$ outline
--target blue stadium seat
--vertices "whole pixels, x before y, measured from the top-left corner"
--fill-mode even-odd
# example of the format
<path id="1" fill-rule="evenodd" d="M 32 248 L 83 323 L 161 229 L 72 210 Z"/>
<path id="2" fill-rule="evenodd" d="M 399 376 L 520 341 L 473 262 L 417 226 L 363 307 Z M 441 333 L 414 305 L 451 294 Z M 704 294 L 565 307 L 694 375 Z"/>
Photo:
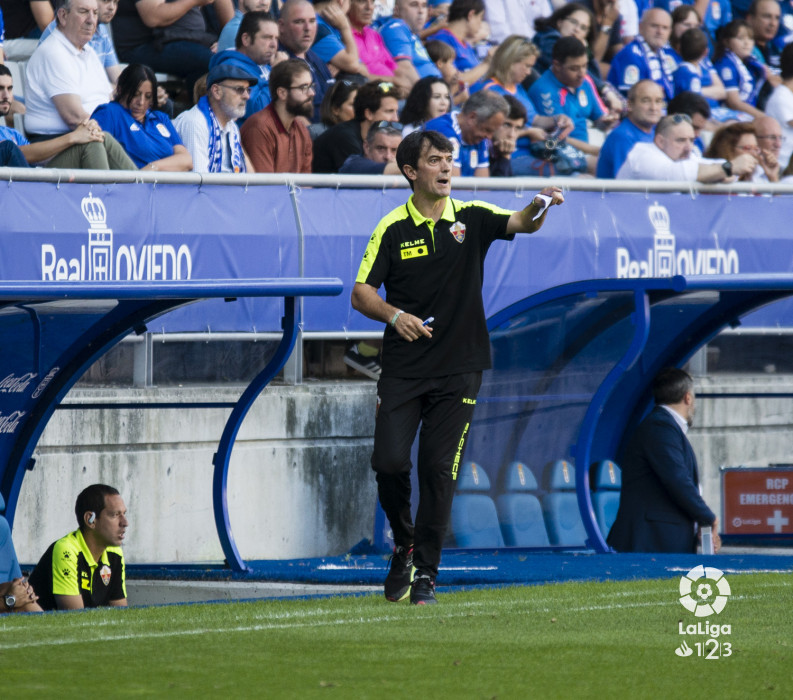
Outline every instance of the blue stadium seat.
<path id="1" fill-rule="evenodd" d="M 616 518 L 620 498 L 621 480 L 621 470 L 612 460 L 603 460 L 592 465 L 590 473 L 590 484 L 593 490 L 592 501 L 598 525 L 604 538 L 607 536 Z"/>
<path id="2" fill-rule="evenodd" d="M 451 527 L 456 546 L 477 548 L 498 547 L 504 546 L 495 505 L 492 499 L 487 493 L 490 489 L 490 481 L 483 468 L 471 461 L 462 463 L 458 476 L 457 491 L 453 500 L 451 516 Z"/>
<path id="3" fill-rule="evenodd" d="M 531 470 L 522 462 L 512 462 L 507 468 L 504 484 L 504 493 L 497 498 L 496 503 L 499 522 L 506 546 L 537 547 L 546 547 L 550 545 L 545 525 L 541 505 L 536 493 L 538 484 Z"/>
<path id="4" fill-rule="evenodd" d="M 575 468 L 571 463 L 565 460 L 558 460 L 547 465 L 544 474 L 544 484 L 546 492 L 542 500 L 542 506 L 546 527 L 551 544 L 555 546 L 583 546 L 586 541 L 586 533 L 581 518 L 575 491 Z"/>

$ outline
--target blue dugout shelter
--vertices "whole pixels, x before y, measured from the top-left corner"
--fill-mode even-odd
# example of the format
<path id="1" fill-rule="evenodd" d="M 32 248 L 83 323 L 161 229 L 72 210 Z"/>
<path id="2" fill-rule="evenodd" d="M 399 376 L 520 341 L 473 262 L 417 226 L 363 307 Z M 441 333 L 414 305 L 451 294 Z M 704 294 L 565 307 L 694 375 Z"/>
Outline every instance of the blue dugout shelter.
<path id="1" fill-rule="evenodd" d="M 105 282 L 79 285 L 35 282 L 4 282 L 0 284 L 0 416 L 0 492 L 6 504 L 5 517 L 12 526 L 24 474 L 34 466 L 33 452 L 50 417 L 73 385 L 93 363 L 131 332 L 144 333 L 148 322 L 173 309 L 204 299 L 224 299 L 229 302 L 248 297 L 284 297 L 282 338 L 272 358 L 242 394 L 229 416 L 214 457 L 213 502 L 217 530 L 228 564 L 236 570 L 243 570 L 245 565 L 237 550 L 230 526 L 226 494 L 226 487 L 231 450 L 242 421 L 258 395 L 284 365 L 294 346 L 300 327 L 300 297 L 339 295 L 344 287 L 338 278 L 279 278 L 271 279 L 209 280 L 148 283 Z"/>
<path id="2" fill-rule="evenodd" d="M 599 552 L 610 551 L 595 519 L 589 481 L 589 466 L 600 460 L 617 460 L 636 426 L 652 407 L 651 379 L 665 366 L 682 366 L 694 353 L 727 326 L 739 326 L 741 317 L 760 307 L 793 294 L 793 275 L 710 276 L 590 280 L 554 287 L 509 306 L 489 319 L 494 368 L 485 374 L 465 459 L 486 467 L 497 495 L 505 490 L 510 468 L 517 462 L 530 466 L 541 482 L 543 465 L 565 459 L 575 467 L 575 496 L 585 532 L 585 541 L 580 544 Z"/>

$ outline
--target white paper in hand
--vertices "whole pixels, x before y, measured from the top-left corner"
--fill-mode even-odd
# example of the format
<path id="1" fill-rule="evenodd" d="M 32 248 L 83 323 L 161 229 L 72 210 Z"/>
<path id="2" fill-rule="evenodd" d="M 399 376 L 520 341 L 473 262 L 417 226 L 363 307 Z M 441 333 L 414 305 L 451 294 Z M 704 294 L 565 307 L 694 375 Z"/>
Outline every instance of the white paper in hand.
<path id="1" fill-rule="evenodd" d="M 532 220 L 535 221 L 543 215 L 543 214 L 552 203 L 552 197 L 542 194 L 537 194 L 532 200 L 536 202 L 538 199 L 542 200 L 542 204 L 540 209 Z"/>

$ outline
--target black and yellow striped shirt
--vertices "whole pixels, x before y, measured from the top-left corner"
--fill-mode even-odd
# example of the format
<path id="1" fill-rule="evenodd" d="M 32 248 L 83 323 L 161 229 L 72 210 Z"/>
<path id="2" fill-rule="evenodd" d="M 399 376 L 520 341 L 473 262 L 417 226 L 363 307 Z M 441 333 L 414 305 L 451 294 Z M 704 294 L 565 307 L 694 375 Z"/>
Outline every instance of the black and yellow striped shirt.
<path id="1" fill-rule="evenodd" d="M 423 319 L 434 316 L 432 340 L 423 337 L 411 343 L 402 339 L 392 327 L 386 327 L 382 357 L 382 375 L 406 378 L 426 378 L 483 370 L 491 367 L 490 351 L 481 291 L 483 282 L 484 261 L 491 243 L 496 239 L 511 240 L 515 237 L 505 232 L 511 212 L 481 201 L 464 202 L 448 198 L 442 216 L 436 223 L 420 214 L 413 204 L 412 195 L 407 203 L 393 210 L 379 222 L 366 249 L 356 280 L 376 288 L 384 284 L 388 303 Z"/>

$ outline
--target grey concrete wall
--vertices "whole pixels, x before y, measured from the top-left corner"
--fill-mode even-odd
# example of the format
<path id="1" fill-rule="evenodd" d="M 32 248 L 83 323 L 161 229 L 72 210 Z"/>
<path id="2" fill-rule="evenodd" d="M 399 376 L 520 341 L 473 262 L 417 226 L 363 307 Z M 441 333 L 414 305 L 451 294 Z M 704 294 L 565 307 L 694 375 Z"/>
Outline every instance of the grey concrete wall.
<path id="1" fill-rule="evenodd" d="M 40 440 L 35 469 L 24 478 L 13 534 L 21 562 L 35 562 L 50 542 L 76 527 L 73 505 L 76 494 L 89 483 L 104 482 L 119 488 L 129 509 L 130 526 L 124 548 L 129 561 L 150 562 L 220 561 L 223 557 L 215 528 L 212 505 L 212 457 L 231 409 L 106 410 L 58 410 Z M 329 384 L 316 382 L 296 387 L 270 386 L 254 404 L 239 432 L 232 455 L 227 492 L 233 532 L 241 555 L 246 559 L 308 557 L 342 553 L 372 533 L 376 487 L 369 463 L 374 425 L 375 383 L 368 380 Z M 150 390 L 73 389 L 67 401 L 85 403 L 236 401 L 242 389 L 221 387 Z"/>
<path id="2" fill-rule="evenodd" d="M 129 508 L 130 526 L 124 551 L 131 562 L 220 561 L 222 556 L 214 524 L 211 487 L 212 457 L 228 415 L 229 409 L 121 410 L 57 411 L 43 435 L 37 454 L 36 468 L 25 476 L 13 535 L 21 561 L 34 562 L 51 542 L 76 526 L 72 510 L 75 495 L 85 486 L 98 480 L 119 487 Z M 238 436 L 232 458 L 228 491 L 233 530 L 241 555 L 246 559 L 308 557 L 343 553 L 372 532 L 376 485 L 369 465 L 374 421 L 375 382 L 354 380 L 335 383 L 312 382 L 296 387 L 270 386 L 252 408 Z M 698 399 L 696 427 L 689 433 L 700 462 L 705 499 L 719 515 L 722 501 L 719 467 L 793 462 L 793 399 Z M 69 395 L 69 402 L 234 401 L 241 389 L 220 387 L 149 390 L 77 389 Z M 772 375 L 748 377 L 719 375 L 696 380 L 698 393 L 764 391 L 793 392 L 793 377 Z"/>
<path id="3" fill-rule="evenodd" d="M 770 464 L 793 463 L 793 399 L 786 398 L 724 399 L 702 399 L 697 399 L 695 424 L 689 435 L 700 464 L 704 498 L 721 519 L 721 479 L 719 470 L 720 466 L 766 466 Z M 787 375 L 767 374 L 763 375 L 713 375 L 696 379 L 696 392 L 700 394 L 717 393 L 793 393 L 793 376 Z"/>

